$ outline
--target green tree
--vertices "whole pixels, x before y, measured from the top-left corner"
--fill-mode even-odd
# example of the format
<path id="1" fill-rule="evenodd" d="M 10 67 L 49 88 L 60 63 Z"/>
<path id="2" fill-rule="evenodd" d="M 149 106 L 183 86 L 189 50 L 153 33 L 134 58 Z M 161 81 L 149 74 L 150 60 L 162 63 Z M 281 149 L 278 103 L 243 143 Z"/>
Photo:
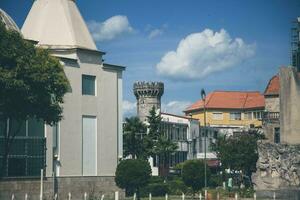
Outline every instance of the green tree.
<path id="1" fill-rule="evenodd" d="M 146 128 L 145 124 L 140 121 L 138 117 L 132 117 L 130 118 L 126 118 L 125 120 L 126 122 L 124 128 L 124 133 L 123 137 L 124 139 L 124 156 L 129 156 L 129 155 L 134 159 L 138 158 L 139 159 L 146 158 L 147 156 L 144 148 L 143 141 L 143 137 L 145 137 L 147 131 Z"/>
<path id="2" fill-rule="evenodd" d="M 149 161 L 136 159 L 130 159 L 128 160 L 124 160 L 119 163 L 116 170 L 115 179 L 116 184 L 121 188 L 126 190 L 126 192 L 131 191 L 136 192 L 137 195 L 137 199 L 140 200 L 140 188 L 145 186 L 148 184 L 151 177 L 151 168 L 148 162 Z"/>
<path id="3" fill-rule="evenodd" d="M 154 154 L 158 156 L 159 164 L 159 175 L 163 177 L 165 177 L 167 176 L 169 171 L 170 163 L 169 164 L 171 154 L 174 153 L 177 149 L 178 148 L 177 144 L 172 141 L 165 136 L 161 135 L 155 143 L 155 145 L 153 149 L 154 153 Z"/>
<path id="4" fill-rule="evenodd" d="M 203 188 L 205 184 L 204 179 L 205 181 L 205 174 L 204 170 L 205 166 L 204 167 L 204 162 L 200 160 L 189 160 L 185 162 L 184 163 L 182 169 L 182 178 L 185 185 L 192 188 L 193 194 L 193 195 L 202 188 Z M 209 168 L 207 166 L 207 178 L 209 179 L 211 173 L 210 172 Z"/>
<path id="5" fill-rule="evenodd" d="M 257 145 L 257 140 L 261 137 L 257 134 L 252 134 L 244 133 L 237 136 L 223 137 L 218 138 L 216 148 L 218 157 L 221 161 L 223 170 L 228 169 L 239 171 L 242 170 L 242 177 L 243 173 L 251 179 L 251 174 L 256 171 L 256 163 L 258 158 Z"/>
<path id="6" fill-rule="evenodd" d="M 63 95 L 67 92 L 69 85 L 62 66 L 57 59 L 49 55 L 48 51 L 34 46 L 32 42 L 27 41 L 22 38 L 18 32 L 7 30 L 3 23 L 0 21 L 0 110 L 1 116 L 0 118 L 2 131 L 0 130 L 4 136 L 4 151 L 2 167 L 6 166 L 7 158 L 11 145 L 22 126 L 28 118 L 35 118 L 51 125 L 61 120 L 62 116 L 62 111 Z M 16 121 L 18 126 L 13 129 L 6 125 L 9 120 L 11 126 L 11 122 Z M 0 168 L 1 172 L 4 172 L 3 168 Z"/>
<path id="7" fill-rule="evenodd" d="M 162 118 L 158 113 L 157 115 L 156 110 L 154 106 L 153 106 L 149 113 L 149 116 L 147 116 L 148 124 L 148 134 L 146 138 L 145 139 L 146 149 L 148 149 L 148 154 L 152 156 L 153 157 L 157 156 L 158 157 L 159 171 L 159 175 L 165 177 L 168 175 L 169 167 L 169 161 L 170 155 L 176 151 L 178 147 L 176 143 L 175 143 L 162 132 L 161 129 Z"/>

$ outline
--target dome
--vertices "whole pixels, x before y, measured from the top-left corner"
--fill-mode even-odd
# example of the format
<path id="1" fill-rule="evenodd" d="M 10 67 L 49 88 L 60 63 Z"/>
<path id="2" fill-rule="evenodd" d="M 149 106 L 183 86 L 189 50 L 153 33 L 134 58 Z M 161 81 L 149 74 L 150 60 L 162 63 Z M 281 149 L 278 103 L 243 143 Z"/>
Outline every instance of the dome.
<path id="1" fill-rule="evenodd" d="M 79 11 L 74 0 L 35 0 L 33 5 L 27 17 L 21 30 L 23 35 L 25 39 L 31 40 L 38 41 L 38 45 L 47 47 L 55 49 L 81 48 L 98 51 L 95 44 L 88 29 L 86 24 Z"/>
<path id="2" fill-rule="evenodd" d="M 4 11 L 0 8 L 0 19 L 5 25 L 8 30 L 13 30 L 18 32 L 21 33 L 20 30 L 16 24 L 10 16 Z"/>

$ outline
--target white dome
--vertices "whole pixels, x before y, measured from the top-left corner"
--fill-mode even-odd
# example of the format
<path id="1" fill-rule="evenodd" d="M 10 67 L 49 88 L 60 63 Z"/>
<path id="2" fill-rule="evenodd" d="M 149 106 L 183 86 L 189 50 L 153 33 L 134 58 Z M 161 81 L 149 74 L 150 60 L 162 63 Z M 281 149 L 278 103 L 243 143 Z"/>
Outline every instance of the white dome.
<path id="1" fill-rule="evenodd" d="M 10 16 L 4 11 L 0 8 L 0 19 L 5 25 L 8 30 L 13 30 L 18 32 L 21 33 L 20 30 L 16 24 Z"/>

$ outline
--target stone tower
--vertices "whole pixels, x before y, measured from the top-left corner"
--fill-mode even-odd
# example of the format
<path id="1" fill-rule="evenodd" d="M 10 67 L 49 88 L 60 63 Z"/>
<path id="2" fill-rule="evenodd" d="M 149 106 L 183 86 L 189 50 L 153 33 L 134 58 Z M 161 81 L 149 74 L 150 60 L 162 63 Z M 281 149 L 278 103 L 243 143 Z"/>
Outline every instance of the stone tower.
<path id="1" fill-rule="evenodd" d="M 153 106 L 157 109 L 161 109 L 161 96 L 163 95 L 164 91 L 164 84 L 161 82 L 136 82 L 135 81 L 133 90 L 137 100 L 137 114 L 141 121 L 146 121 L 150 110 L 151 110 Z"/>

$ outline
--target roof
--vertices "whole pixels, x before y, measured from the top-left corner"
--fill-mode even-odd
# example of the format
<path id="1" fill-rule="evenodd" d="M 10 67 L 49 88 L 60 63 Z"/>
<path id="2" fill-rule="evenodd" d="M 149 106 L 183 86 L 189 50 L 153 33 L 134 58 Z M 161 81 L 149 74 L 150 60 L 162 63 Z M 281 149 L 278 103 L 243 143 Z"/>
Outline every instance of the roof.
<path id="1" fill-rule="evenodd" d="M 26 19 L 22 28 L 22 32 L 25 39 L 37 41 L 40 46 L 53 47 L 57 48 L 60 47 L 65 49 L 74 48 L 79 48 L 93 50 L 97 50 L 96 46 L 80 13 L 76 5 L 75 1 L 71 0 L 35 0 L 33 5 Z"/>
<path id="2" fill-rule="evenodd" d="M 19 32 L 20 34 L 20 31 L 18 27 L 14 21 L 5 11 L 0 8 L 0 20 L 4 23 L 5 27 L 9 30 L 13 30 Z"/>
<path id="3" fill-rule="evenodd" d="M 256 91 L 216 91 L 209 93 L 206 98 L 205 105 L 206 109 L 253 109 L 264 108 L 265 106 L 265 102 L 264 97 L 260 92 Z M 188 113 L 189 112 L 195 110 L 200 110 L 204 108 L 204 102 L 203 100 L 199 100 L 187 108 L 184 112 Z"/>
<path id="4" fill-rule="evenodd" d="M 123 71 L 127 68 L 125 66 L 115 65 L 113 64 L 103 63 L 103 67 L 109 69 L 121 71 Z"/>
<path id="5" fill-rule="evenodd" d="M 269 82 L 264 92 L 264 95 L 279 95 L 280 85 L 279 75 L 276 75 L 272 77 Z"/>
<path id="6" fill-rule="evenodd" d="M 160 113 L 163 115 L 167 115 L 180 118 L 191 120 L 195 120 L 199 121 L 199 119 L 194 118 L 186 116 L 184 116 L 173 114 L 162 112 Z"/>

